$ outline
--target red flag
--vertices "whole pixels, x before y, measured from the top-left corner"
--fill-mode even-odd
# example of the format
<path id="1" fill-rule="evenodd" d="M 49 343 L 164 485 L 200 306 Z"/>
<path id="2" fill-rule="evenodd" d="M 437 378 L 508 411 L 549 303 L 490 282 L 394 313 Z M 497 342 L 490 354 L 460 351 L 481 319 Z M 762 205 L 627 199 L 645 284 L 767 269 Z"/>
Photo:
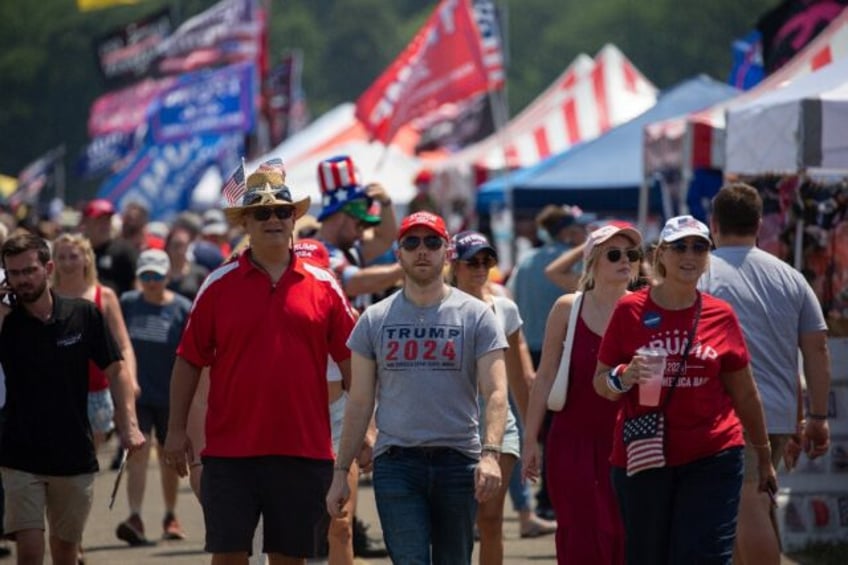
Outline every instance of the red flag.
<path id="1" fill-rule="evenodd" d="M 442 104 L 460 101 L 484 91 L 497 89 L 503 86 L 503 63 L 497 26 L 490 0 L 475 0 L 472 10 L 472 0 L 442 0 L 425 25 L 406 48 L 386 70 L 357 101 L 356 115 L 373 138 L 387 143 L 401 127 L 413 119 L 434 110 Z"/>

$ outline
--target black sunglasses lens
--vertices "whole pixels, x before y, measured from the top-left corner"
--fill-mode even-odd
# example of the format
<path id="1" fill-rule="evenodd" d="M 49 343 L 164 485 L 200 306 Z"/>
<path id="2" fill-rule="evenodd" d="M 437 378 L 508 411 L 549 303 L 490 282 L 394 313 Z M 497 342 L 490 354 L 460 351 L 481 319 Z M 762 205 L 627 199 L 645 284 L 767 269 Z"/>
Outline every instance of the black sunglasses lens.
<path id="1" fill-rule="evenodd" d="M 288 206 L 279 206 L 274 208 L 274 211 L 277 218 L 282 219 L 288 219 L 292 217 L 293 213 L 293 208 Z"/>
<path id="2" fill-rule="evenodd" d="M 621 250 L 616 249 L 608 250 L 606 255 L 608 260 L 613 263 L 619 262 L 622 256 Z"/>
<path id="3" fill-rule="evenodd" d="M 402 248 L 408 251 L 412 251 L 418 248 L 421 242 L 421 238 L 415 236 L 411 236 L 404 239 L 401 243 Z"/>
<path id="4" fill-rule="evenodd" d="M 282 220 L 291 218 L 293 214 L 293 208 L 288 206 L 278 206 L 274 207 L 258 207 L 253 210 L 253 217 L 258 221 L 266 221 L 270 219 L 272 215 L 273 215 Z"/>
<path id="5" fill-rule="evenodd" d="M 443 242 L 442 238 L 438 236 L 426 236 L 424 239 L 424 243 L 428 250 L 437 250 L 442 248 Z"/>
<path id="6" fill-rule="evenodd" d="M 629 262 L 636 262 L 640 260 L 641 258 L 641 254 L 638 250 L 634 249 L 630 249 L 626 251 L 626 254 Z"/>
<path id="7" fill-rule="evenodd" d="M 260 208 L 253 209 L 253 216 L 255 220 L 260 221 L 266 221 L 270 218 L 272 213 L 271 208 L 265 207 Z"/>
<path id="8" fill-rule="evenodd" d="M 706 253 L 709 249 L 709 245 L 705 242 L 694 242 L 691 247 L 694 253 L 698 254 L 702 254 Z"/>

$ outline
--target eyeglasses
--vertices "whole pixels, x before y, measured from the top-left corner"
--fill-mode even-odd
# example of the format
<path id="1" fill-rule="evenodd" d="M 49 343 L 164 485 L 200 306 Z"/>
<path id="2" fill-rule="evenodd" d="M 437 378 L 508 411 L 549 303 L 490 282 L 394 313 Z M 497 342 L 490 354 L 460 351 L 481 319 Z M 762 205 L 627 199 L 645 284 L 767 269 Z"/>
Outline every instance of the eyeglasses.
<path id="1" fill-rule="evenodd" d="M 707 242 L 699 240 L 691 243 L 691 245 L 687 245 L 684 241 L 676 241 L 666 245 L 677 254 L 681 255 L 685 254 L 690 249 L 695 255 L 701 255 L 705 254 L 710 250 L 710 246 Z"/>
<path id="2" fill-rule="evenodd" d="M 143 282 L 160 282 L 165 279 L 165 275 L 155 272 L 151 271 L 147 271 L 138 275 L 139 280 Z"/>
<path id="3" fill-rule="evenodd" d="M 258 221 L 266 221 L 270 219 L 272 215 L 281 220 L 283 220 L 291 218 L 294 212 L 294 206 L 263 206 L 261 207 L 256 207 L 251 210 L 253 218 Z"/>
<path id="4" fill-rule="evenodd" d="M 432 235 L 423 237 L 415 236 L 410 236 L 403 239 L 400 243 L 401 248 L 407 251 L 415 251 L 423 243 L 428 250 L 436 251 L 442 248 L 445 242 L 442 238 L 436 235 Z"/>
<path id="5" fill-rule="evenodd" d="M 282 185 L 277 187 L 272 187 L 270 191 L 262 190 L 256 190 L 248 192 L 243 196 L 242 202 L 242 206 L 249 206 L 261 201 L 264 196 L 272 195 L 275 200 L 291 204 L 293 202 L 290 190 L 287 186 Z"/>
<path id="6" fill-rule="evenodd" d="M 618 249 L 609 249 L 606 253 L 606 258 L 612 263 L 616 263 L 621 260 L 622 256 L 626 256 L 628 261 L 632 263 L 641 260 L 641 252 L 637 249 L 628 249 L 624 250 Z"/>
<path id="7" fill-rule="evenodd" d="M 496 262 L 495 258 L 490 255 L 486 255 L 485 257 L 481 258 L 474 258 L 467 260 L 461 261 L 466 264 L 470 268 L 475 269 L 481 267 L 488 269 L 492 268 Z"/>

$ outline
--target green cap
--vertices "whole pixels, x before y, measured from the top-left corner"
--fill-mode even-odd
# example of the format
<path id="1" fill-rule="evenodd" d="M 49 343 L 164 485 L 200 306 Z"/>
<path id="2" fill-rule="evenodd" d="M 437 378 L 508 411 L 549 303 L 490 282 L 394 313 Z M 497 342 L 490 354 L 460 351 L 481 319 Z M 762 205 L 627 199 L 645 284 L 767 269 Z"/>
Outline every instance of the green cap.
<path id="1" fill-rule="evenodd" d="M 380 223 L 381 219 L 379 215 L 372 213 L 371 206 L 371 201 L 364 199 L 356 199 L 346 204 L 342 209 L 343 212 L 364 222 L 371 225 L 376 225 Z"/>

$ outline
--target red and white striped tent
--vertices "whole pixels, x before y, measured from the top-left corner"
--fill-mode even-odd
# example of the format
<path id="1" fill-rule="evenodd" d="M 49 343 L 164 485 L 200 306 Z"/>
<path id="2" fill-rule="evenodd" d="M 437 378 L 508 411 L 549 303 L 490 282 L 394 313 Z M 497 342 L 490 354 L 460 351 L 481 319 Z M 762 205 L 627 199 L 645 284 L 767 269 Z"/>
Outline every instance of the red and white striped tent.
<path id="1" fill-rule="evenodd" d="M 755 87 L 729 100 L 698 112 L 650 124 L 644 130 L 645 175 L 649 175 L 662 169 L 675 168 L 685 172 L 701 168 L 723 169 L 725 161 L 725 114 L 727 110 L 748 102 L 799 77 L 807 75 L 835 61 L 848 56 L 848 9 L 846 9 L 822 32 L 790 61 Z"/>
<path id="2" fill-rule="evenodd" d="M 454 193 L 459 185 L 464 190 L 474 189 L 473 168 L 493 170 L 531 166 L 578 143 L 593 139 L 606 131 L 631 119 L 651 107 L 656 101 L 657 89 L 616 46 L 609 44 L 601 49 L 593 60 L 584 54 L 579 55 L 552 84 L 515 118 L 493 135 L 452 155 L 437 165 L 439 184 L 450 184 Z"/>

